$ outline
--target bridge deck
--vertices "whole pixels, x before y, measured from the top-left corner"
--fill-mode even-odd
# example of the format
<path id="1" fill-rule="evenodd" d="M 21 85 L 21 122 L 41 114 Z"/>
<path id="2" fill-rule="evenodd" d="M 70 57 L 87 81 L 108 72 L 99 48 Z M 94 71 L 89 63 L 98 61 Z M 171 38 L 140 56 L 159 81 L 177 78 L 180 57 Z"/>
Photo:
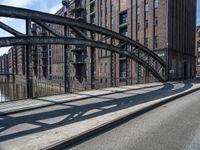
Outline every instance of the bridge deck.
<path id="1" fill-rule="evenodd" d="M 80 92 L 80 93 L 56 96 L 42 98 L 37 100 L 25 100 L 21 101 L 4 103 L 0 104 L 1 115 L 0 118 L 0 147 L 2 150 L 6 149 L 7 150 L 15 148 L 16 150 L 21 149 L 43 149 L 59 142 L 68 140 L 81 135 L 119 119 L 125 117 L 131 113 L 137 112 L 147 107 L 154 105 L 178 94 L 182 94 L 189 91 L 200 88 L 200 84 L 178 82 L 180 83 L 170 83 L 166 84 L 156 83 L 144 85 L 131 86 L 127 86 L 116 88 L 110 88 L 94 91 Z M 31 108 L 33 104 L 34 107 L 42 105 L 53 104 L 57 102 L 62 102 L 65 101 L 64 103 L 40 109 L 15 114 L 5 115 L 5 113 L 14 110 L 26 108 Z"/>
<path id="2" fill-rule="evenodd" d="M 8 113 L 10 113 L 18 111 L 30 109 L 34 109 L 40 107 L 45 107 L 50 105 L 54 105 L 59 103 L 75 101 L 93 97 L 97 97 L 102 95 L 106 95 L 114 93 L 117 91 L 124 91 L 132 89 L 132 90 L 136 89 L 135 90 L 143 88 L 153 87 L 156 86 L 160 86 L 164 84 L 158 82 L 158 83 L 142 84 L 137 84 L 139 85 L 121 87 L 113 88 L 108 88 L 100 90 L 89 91 L 79 92 L 72 94 L 67 94 L 52 96 L 35 99 L 27 99 L 15 101 L 6 102 L 4 103 L 0 103 L 0 115 Z"/>

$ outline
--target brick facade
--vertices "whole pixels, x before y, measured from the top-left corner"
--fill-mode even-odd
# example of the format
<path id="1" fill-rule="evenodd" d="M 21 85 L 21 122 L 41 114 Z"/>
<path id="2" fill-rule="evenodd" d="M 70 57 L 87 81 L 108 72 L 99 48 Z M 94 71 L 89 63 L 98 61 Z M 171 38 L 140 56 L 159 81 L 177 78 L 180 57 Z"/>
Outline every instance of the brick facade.
<path id="1" fill-rule="evenodd" d="M 200 26 L 198 26 L 196 32 L 196 67 L 197 75 L 200 76 Z"/>

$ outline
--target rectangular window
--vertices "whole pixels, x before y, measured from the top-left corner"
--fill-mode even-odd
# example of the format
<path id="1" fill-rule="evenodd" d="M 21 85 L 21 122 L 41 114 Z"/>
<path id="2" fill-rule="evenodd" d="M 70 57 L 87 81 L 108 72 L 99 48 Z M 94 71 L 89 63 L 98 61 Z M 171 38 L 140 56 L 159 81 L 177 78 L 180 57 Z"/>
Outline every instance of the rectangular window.
<path id="1" fill-rule="evenodd" d="M 123 24 L 127 23 L 128 19 L 127 18 L 127 11 L 122 13 L 121 13 L 119 17 L 120 19 L 120 25 Z"/>
<path id="2" fill-rule="evenodd" d="M 100 64 L 100 73 L 102 73 L 103 69 L 103 64 Z"/>
<path id="3" fill-rule="evenodd" d="M 95 24 L 95 15 L 91 15 L 91 19 L 90 22 L 91 24 Z"/>
<path id="4" fill-rule="evenodd" d="M 105 63 L 105 67 L 104 70 L 105 68 L 105 73 L 107 73 L 107 63 Z"/>
<path id="5" fill-rule="evenodd" d="M 149 5 L 148 0 L 146 0 L 145 7 L 145 11 L 148 12 L 149 10 Z"/>
<path id="6" fill-rule="evenodd" d="M 154 49 L 158 48 L 158 40 L 157 36 L 154 36 Z"/>
<path id="7" fill-rule="evenodd" d="M 156 15 L 154 18 L 154 26 L 156 26 L 157 28 L 158 24 L 158 17 Z"/>
<path id="8" fill-rule="evenodd" d="M 140 23 L 138 21 L 137 26 L 137 31 L 141 30 L 140 29 Z"/>
<path id="9" fill-rule="evenodd" d="M 148 20 L 145 20 L 145 27 L 147 30 L 148 26 Z"/>
<path id="10" fill-rule="evenodd" d="M 154 0 L 154 8 L 158 8 L 159 2 L 159 0 Z"/>
<path id="11" fill-rule="evenodd" d="M 100 53 L 100 57 L 104 56 L 103 55 L 103 50 L 101 48 Z"/>
<path id="12" fill-rule="evenodd" d="M 122 29 L 121 27 L 119 33 L 125 36 L 128 36 L 127 27 L 123 27 Z"/>
<path id="13" fill-rule="evenodd" d="M 93 32 L 91 32 L 91 39 L 93 39 L 94 41 L 95 37 L 95 33 Z"/>
<path id="14" fill-rule="evenodd" d="M 140 7 L 138 5 L 137 10 L 137 15 L 140 15 Z"/>
<path id="15" fill-rule="evenodd" d="M 120 70 L 119 74 L 120 78 L 120 81 L 125 81 L 126 77 L 126 60 L 120 60 Z"/>
<path id="16" fill-rule="evenodd" d="M 148 38 L 145 38 L 144 41 L 144 46 L 147 47 L 148 47 Z"/>
<path id="17" fill-rule="evenodd" d="M 105 17 L 107 14 L 107 0 L 105 0 Z"/>
<path id="18" fill-rule="evenodd" d="M 95 10 L 95 3 L 92 3 L 90 6 L 90 13 L 94 12 Z"/>

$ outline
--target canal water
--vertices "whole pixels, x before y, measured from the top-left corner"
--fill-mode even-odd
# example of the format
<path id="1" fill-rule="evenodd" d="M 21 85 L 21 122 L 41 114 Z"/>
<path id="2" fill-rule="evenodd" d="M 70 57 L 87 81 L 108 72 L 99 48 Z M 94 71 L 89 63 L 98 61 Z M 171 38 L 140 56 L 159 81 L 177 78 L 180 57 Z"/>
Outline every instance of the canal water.
<path id="1" fill-rule="evenodd" d="M 27 91 L 26 84 L 25 82 L 21 82 L 9 83 L 6 81 L 1 82 L 1 79 L 0 81 L 0 102 L 4 102 L 17 100 L 26 99 L 27 97 Z M 63 84 L 59 83 L 54 83 L 47 81 L 34 81 L 33 84 L 33 96 L 34 98 L 38 97 L 49 96 L 59 94 L 63 94 L 64 92 L 64 88 Z"/>
<path id="2" fill-rule="evenodd" d="M 25 84 L 17 83 L 0 83 L 0 102 L 4 102 L 14 100 L 18 100 L 27 98 L 26 92 L 26 88 Z"/>

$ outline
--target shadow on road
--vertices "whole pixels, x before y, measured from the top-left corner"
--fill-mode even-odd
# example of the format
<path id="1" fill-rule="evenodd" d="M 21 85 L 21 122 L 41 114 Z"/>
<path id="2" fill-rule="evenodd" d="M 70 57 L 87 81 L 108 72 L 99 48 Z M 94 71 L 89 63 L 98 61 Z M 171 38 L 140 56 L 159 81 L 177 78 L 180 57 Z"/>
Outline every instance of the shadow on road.
<path id="1" fill-rule="evenodd" d="M 181 85 L 176 86 L 176 84 L 165 84 L 161 87 L 154 88 L 156 90 L 148 89 L 141 89 L 142 93 L 136 90 L 127 90 L 114 93 L 113 96 L 116 94 L 121 94 L 126 95 L 126 97 L 120 98 L 113 98 L 102 96 L 95 96 L 95 102 L 90 104 L 76 105 L 71 105 L 67 103 L 59 104 L 64 106 L 67 108 L 62 108 L 54 110 L 49 110 L 45 112 L 40 112 L 23 116 L 10 115 L 0 116 L 0 142 L 20 137 L 27 135 L 44 131 L 59 127 L 73 123 L 93 118 L 112 112 L 120 110 L 141 104 L 147 102 L 156 100 L 160 98 L 179 93 L 189 89 L 192 87 L 192 83 L 186 82 L 184 83 L 177 83 Z M 32 128 L 26 128 L 22 131 L 17 131 L 9 133 L 9 130 L 13 129 L 18 125 L 22 125 L 24 124 L 29 124 L 35 126 Z M 65 118 L 58 122 L 54 123 L 46 123 L 40 121 L 42 120 L 51 119 L 56 117 L 60 117 L 63 116 Z"/>

